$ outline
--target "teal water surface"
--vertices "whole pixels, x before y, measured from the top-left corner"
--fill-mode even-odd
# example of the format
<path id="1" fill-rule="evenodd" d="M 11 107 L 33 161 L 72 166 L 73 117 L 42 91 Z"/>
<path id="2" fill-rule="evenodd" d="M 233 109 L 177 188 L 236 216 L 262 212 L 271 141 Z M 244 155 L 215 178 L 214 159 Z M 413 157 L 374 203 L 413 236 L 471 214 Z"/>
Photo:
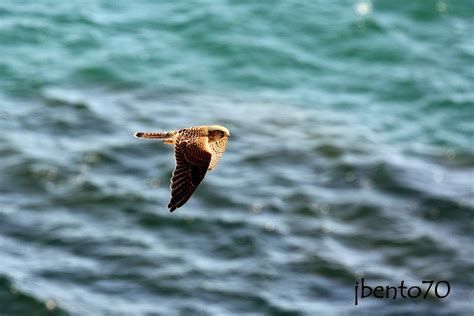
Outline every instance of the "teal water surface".
<path id="1" fill-rule="evenodd" d="M 29 1 L 1 0 L 0 13 L 0 315 L 324 315 L 381 314 L 470 315 L 474 307 L 474 71 L 474 3 L 468 0 L 338 1 L 323 0 L 307 1 Z M 157 142 L 138 141 L 131 136 L 137 130 L 168 130 L 203 124 L 220 124 L 230 128 L 232 137 L 225 155 L 184 208 L 168 214 L 169 180 L 173 167 L 172 148 Z M 354 285 L 362 278 L 371 285 L 420 285 L 423 280 L 448 280 L 452 292 L 445 299 L 364 299 L 354 306 Z"/>

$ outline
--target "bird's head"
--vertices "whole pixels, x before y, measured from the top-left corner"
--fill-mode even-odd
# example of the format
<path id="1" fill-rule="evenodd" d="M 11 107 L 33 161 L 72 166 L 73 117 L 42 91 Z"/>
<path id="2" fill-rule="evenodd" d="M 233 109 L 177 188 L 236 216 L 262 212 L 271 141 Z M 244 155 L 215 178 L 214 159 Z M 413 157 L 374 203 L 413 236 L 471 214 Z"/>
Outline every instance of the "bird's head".
<path id="1" fill-rule="evenodd" d="M 208 126 L 208 135 L 210 142 L 219 140 L 222 138 L 226 137 L 230 137 L 230 133 L 228 129 L 222 126 L 218 125 L 210 125 L 212 126 Z"/>

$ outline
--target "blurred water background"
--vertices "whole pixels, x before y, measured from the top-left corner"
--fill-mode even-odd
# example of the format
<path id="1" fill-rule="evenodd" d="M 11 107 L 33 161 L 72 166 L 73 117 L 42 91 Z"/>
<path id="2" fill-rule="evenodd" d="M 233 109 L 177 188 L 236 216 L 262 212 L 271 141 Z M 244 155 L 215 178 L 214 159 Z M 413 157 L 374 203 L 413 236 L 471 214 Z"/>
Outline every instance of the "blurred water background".
<path id="1" fill-rule="evenodd" d="M 273 315 L 432 314 L 472 315 L 474 299 L 474 181 L 474 39 L 474 5 L 471 0 L 335 1 L 128 1 L 34 1 L 0 0 L 0 315 L 244 315 L 249 313 Z M 198 191 L 185 206 L 172 214 L 168 213 L 169 178 L 173 167 L 172 148 L 158 142 L 136 141 L 131 134 L 137 130 L 168 130 L 202 124 L 220 124 L 229 127 L 233 137 L 219 166 L 208 175 Z M 447 299 L 407 300 L 366 299 L 354 307 L 354 284 L 361 276 L 371 285 L 398 285 L 402 279 L 410 285 L 420 285 L 422 280 L 448 280 L 452 288 Z"/>

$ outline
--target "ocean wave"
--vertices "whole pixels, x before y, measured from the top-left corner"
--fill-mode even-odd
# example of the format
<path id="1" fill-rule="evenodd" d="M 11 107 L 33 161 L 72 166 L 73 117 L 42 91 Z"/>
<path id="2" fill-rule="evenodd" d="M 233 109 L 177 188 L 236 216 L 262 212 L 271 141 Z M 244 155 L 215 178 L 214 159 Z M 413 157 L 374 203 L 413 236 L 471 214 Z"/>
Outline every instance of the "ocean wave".
<path id="1" fill-rule="evenodd" d="M 67 311 L 58 306 L 58 303 L 53 300 L 43 300 L 27 292 L 23 291 L 12 283 L 10 279 L 4 275 L 0 275 L 0 304 L 2 307 L 2 313 L 16 315 L 36 314 L 53 315 L 68 315 Z"/>

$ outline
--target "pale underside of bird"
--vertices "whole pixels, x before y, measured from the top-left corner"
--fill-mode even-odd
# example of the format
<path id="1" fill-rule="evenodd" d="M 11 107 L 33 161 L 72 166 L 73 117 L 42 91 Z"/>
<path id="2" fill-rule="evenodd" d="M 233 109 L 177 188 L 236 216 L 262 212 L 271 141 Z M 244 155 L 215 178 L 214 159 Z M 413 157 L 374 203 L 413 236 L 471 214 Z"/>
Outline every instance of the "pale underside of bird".
<path id="1" fill-rule="evenodd" d="M 195 191 L 205 176 L 207 171 L 213 170 L 224 153 L 230 133 L 228 129 L 219 125 L 211 125 L 209 126 L 198 126 L 166 132 L 136 132 L 134 136 L 141 139 L 157 139 L 161 140 L 166 144 L 170 144 L 174 145 L 175 166 L 171 180 L 171 196 L 168 207 L 171 212 L 184 205 Z"/>

